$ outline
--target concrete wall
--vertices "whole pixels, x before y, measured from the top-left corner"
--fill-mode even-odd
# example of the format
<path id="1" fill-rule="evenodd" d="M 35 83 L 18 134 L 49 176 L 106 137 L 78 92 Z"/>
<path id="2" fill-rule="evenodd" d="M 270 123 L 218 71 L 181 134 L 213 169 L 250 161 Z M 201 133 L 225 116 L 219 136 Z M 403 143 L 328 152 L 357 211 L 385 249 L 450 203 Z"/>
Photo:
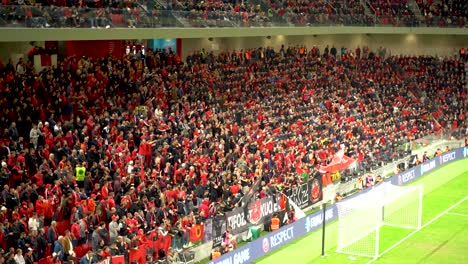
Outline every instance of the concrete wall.
<path id="1" fill-rule="evenodd" d="M 381 46 L 385 47 L 393 54 L 431 55 L 448 56 L 456 55 L 460 47 L 464 46 L 468 48 L 468 35 L 435 35 L 423 34 L 419 35 L 413 34 L 330 34 L 326 35 L 318 35 L 298 36 L 294 35 L 286 36 L 282 35 L 272 36 L 268 39 L 267 37 L 255 37 L 215 38 L 211 41 L 207 38 L 187 38 L 182 40 L 182 57 L 184 58 L 194 51 L 204 48 L 208 51 L 212 51 L 217 52 L 227 50 L 253 48 L 264 46 L 271 46 L 278 49 L 282 44 L 286 45 L 297 45 L 304 44 L 308 47 L 317 46 L 323 49 L 327 45 L 334 46 L 338 48 L 342 46 L 353 49 L 367 45 L 374 50 Z M 31 47 L 29 42 L 0 42 L 0 58 L 5 64 L 12 54 L 27 54 Z M 43 47 L 44 41 L 38 41 L 37 44 Z"/>
<path id="2" fill-rule="evenodd" d="M 0 42 L 0 60 L 4 63 L 2 64 L 7 64 L 9 59 L 13 58 L 15 63 L 19 56 L 18 55 L 20 54 L 26 57 L 28 52 L 30 51 L 32 47 L 29 42 Z M 41 47 L 44 47 L 44 41 L 37 41 L 35 44 Z"/>
<path id="3" fill-rule="evenodd" d="M 246 37 L 286 35 L 290 36 L 325 35 L 332 33 L 338 35 L 377 34 L 406 34 L 429 35 L 468 35 L 468 28 L 443 28 L 417 27 L 387 27 L 383 26 L 367 27 L 345 26 L 311 26 L 309 27 L 254 27 L 212 28 L 139 28 L 132 29 L 124 28 L 99 29 L 83 28 L 16 28 L 0 27 L 0 42 L 30 41 L 31 40 L 41 41 L 80 40 L 116 40 L 120 39 L 125 40 L 164 38 L 207 38 L 211 37 L 215 38 L 226 37 Z"/>
<path id="4" fill-rule="evenodd" d="M 368 34 L 342 35 L 331 34 L 327 35 L 303 36 L 285 36 L 283 35 L 273 36 L 269 39 L 265 37 L 218 38 L 213 38 L 211 42 L 208 38 L 183 39 L 182 44 L 182 54 L 185 58 L 190 53 L 203 47 L 207 50 L 217 52 L 225 50 L 252 48 L 263 46 L 271 46 L 278 49 L 282 44 L 286 45 L 293 45 L 306 44 L 307 48 L 315 45 L 323 49 L 327 45 L 334 46 L 338 48 L 343 46 L 354 49 L 358 46 L 362 47 L 366 45 L 375 50 L 381 46 L 384 46 L 394 54 L 434 55 L 445 56 L 451 56 L 457 54 L 460 47 L 464 46 L 468 47 L 468 36 L 460 35 L 431 35 L 397 34 L 393 35 L 383 34 Z"/>

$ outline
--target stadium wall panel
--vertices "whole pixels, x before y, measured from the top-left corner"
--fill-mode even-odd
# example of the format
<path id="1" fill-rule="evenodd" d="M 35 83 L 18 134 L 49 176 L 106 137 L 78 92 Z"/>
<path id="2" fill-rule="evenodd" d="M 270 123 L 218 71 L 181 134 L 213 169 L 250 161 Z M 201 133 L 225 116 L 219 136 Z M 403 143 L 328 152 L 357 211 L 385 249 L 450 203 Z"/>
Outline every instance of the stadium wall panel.
<path id="1" fill-rule="evenodd" d="M 194 51 L 204 48 L 215 53 L 225 50 L 236 50 L 266 46 L 270 46 L 275 48 L 279 48 L 283 45 L 305 45 L 309 48 L 315 45 L 319 47 L 322 51 L 327 45 L 334 46 L 338 49 L 344 46 L 353 50 L 358 46 L 362 47 L 367 46 L 372 50 L 376 51 L 381 46 L 386 48 L 391 54 L 404 55 L 430 55 L 449 56 L 456 55 L 461 47 L 467 46 L 468 40 L 468 35 L 427 35 L 405 34 L 357 34 L 353 35 L 343 34 L 325 34 L 321 35 L 312 35 L 294 36 L 276 35 L 269 38 L 261 36 L 253 37 L 229 38 L 214 38 L 210 40 L 207 38 L 182 39 L 182 53 L 185 57 Z"/>
<path id="2" fill-rule="evenodd" d="M 130 39 L 177 38 L 241 37 L 258 36 L 295 35 L 303 36 L 308 35 L 339 34 L 410 34 L 433 35 L 468 35 L 468 29 L 464 28 L 430 28 L 422 27 L 418 28 L 402 27 L 364 27 L 342 26 L 318 26 L 316 27 L 253 27 L 245 28 L 241 27 L 237 28 L 137 28 L 133 29 L 123 28 L 99 29 L 83 28 L 46 28 L 42 29 L 32 28 L 0 28 L 0 42 L 29 41 L 34 40 L 38 41 L 53 40 L 101 40 Z"/>
<path id="3" fill-rule="evenodd" d="M 468 42 L 468 35 L 444 35 L 414 34 L 323 34 L 321 35 L 303 35 L 299 36 L 291 35 L 273 35 L 268 38 L 264 36 L 244 37 L 187 38 L 180 39 L 181 54 L 183 58 L 195 51 L 205 48 L 205 50 L 217 53 L 226 50 L 236 50 L 266 46 L 270 46 L 277 49 L 284 45 L 305 45 L 309 48 L 315 45 L 322 50 L 328 45 L 337 47 L 339 49 L 343 46 L 354 51 L 357 46 L 369 46 L 370 49 L 375 51 L 382 46 L 388 50 L 387 55 L 392 54 L 401 55 L 427 55 L 450 56 L 456 55 L 461 47 L 466 46 Z M 16 58 L 17 54 L 25 56 L 31 48 L 30 41 L 12 42 L 0 42 L 0 58 L 5 64 L 12 55 Z M 67 48 L 66 41 L 59 41 L 59 56 L 69 55 Z M 43 47 L 45 42 L 43 41 L 35 41 L 35 44 Z"/>

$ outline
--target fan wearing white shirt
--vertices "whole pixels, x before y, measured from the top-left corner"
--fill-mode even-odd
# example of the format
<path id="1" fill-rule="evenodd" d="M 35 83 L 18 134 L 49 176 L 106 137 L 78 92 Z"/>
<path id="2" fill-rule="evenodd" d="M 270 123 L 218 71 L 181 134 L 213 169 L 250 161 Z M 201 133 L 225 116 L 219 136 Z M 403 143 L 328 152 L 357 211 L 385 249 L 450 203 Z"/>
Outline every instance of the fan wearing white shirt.
<path id="1" fill-rule="evenodd" d="M 132 161 L 130 161 L 128 166 L 127 169 L 127 173 L 129 174 L 133 173 L 134 168 L 133 164 L 135 163 Z"/>
<path id="2" fill-rule="evenodd" d="M 25 264 L 25 260 L 22 254 L 22 250 L 21 249 L 17 249 L 16 253 L 14 257 L 14 259 L 16 263 L 17 264 Z"/>
<path id="3" fill-rule="evenodd" d="M 28 226 L 29 230 L 34 231 L 38 231 L 39 226 L 40 224 L 36 214 L 36 211 L 35 213 L 34 211 L 32 216 L 28 221 Z"/>
<path id="4" fill-rule="evenodd" d="M 33 144 L 35 149 L 37 148 L 38 142 L 39 137 L 43 134 L 42 133 L 37 127 L 35 123 L 34 125 L 33 123 L 32 128 L 30 131 L 30 143 L 32 143 Z"/>

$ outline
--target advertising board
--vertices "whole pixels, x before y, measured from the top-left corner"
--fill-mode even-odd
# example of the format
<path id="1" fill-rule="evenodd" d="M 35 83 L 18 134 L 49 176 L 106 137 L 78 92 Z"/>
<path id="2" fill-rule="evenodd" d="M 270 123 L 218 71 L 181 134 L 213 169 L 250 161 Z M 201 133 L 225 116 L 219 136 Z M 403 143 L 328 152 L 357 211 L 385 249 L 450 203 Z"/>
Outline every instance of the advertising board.
<path id="1" fill-rule="evenodd" d="M 338 213 L 336 205 L 331 205 L 326 211 L 324 215 L 322 210 L 301 219 L 292 224 L 284 226 L 278 230 L 270 233 L 229 253 L 224 255 L 214 261 L 208 262 L 211 264 L 237 264 L 250 263 L 279 247 L 303 236 L 321 227 L 323 216 L 327 223 L 334 220 L 338 217 Z M 415 180 L 425 174 L 447 163 L 468 157 L 468 147 L 463 147 L 451 151 L 417 166 L 411 169 L 394 176 L 388 180 L 397 185 L 405 185 Z"/>
<path id="2" fill-rule="evenodd" d="M 224 255 L 214 261 L 208 262 L 211 264 L 237 264 L 250 263 L 255 260 L 276 249 L 317 229 L 322 223 L 323 215 L 323 211 L 321 210 L 317 212 L 301 219 L 292 224 L 284 226 L 276 231 L 262 237 L 239 248 L 234 251 Z M 336 219 L 338 215 L 337 207 L 335 205 L 331 205 L 325 212 L 325 217 L 326 221 L 332 221 Z"/>

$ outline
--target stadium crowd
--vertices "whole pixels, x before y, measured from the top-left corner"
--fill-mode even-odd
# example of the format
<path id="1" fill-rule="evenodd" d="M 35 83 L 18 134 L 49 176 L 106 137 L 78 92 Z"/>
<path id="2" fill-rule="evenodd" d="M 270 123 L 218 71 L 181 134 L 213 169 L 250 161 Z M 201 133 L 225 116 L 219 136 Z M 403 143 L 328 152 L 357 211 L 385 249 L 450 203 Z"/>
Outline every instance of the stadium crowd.
<path id="1" fill-rule="evenodd" d="M 255 5 L 247 1 L 240 2 L 238 1 L 175 1 L 171 8 L 178 16 L 187 18 L 192 26 L 201 27 L 208 27 L 217 26 L 217 27 L 242 25 L 243 26 L 268 26 L 272 16 L 271 12 L 263 10 L 260 5 Z"/>
<path id="2" fill-rule="evenodd" d="M 335 0 L 327 1 L 281 0 L 251 1 L 190 1 L 186 0 L 174 1 L 134 1 L 130 0 L 120 1 L 103 1 L 99 0 L 91 1 L 71 1 L 67 0 L 51 1 L 29 1 L 21 0 L 15 1 L 3 0 L 0 6 L 0 25 L 18 25 L 32 27 L 156 27 L 164 26 L 175 27 L 187 26 L 196 27 L 209 27 L 266 26 L 290 24 L 302 26 L 324 24 L 371 26 L 378 25 L 456 27 L 465 27 L 467 22 L 467 1 L 456 0 L 452 1 L 428 1 L 418 0 L 416 5 L 410 7 L 407 0 L 351 1 Z"/>
<path id="3" fill-rule="evenodd" d="M 56 27 L 89 27 L 93 28 L 128 27 L 156 27 L 166 25 L 178 26 L 174 19 L 168 12 L 161 11 L 160 8 L 152 8 L 140 5 L 137 1 L 67 1 L 41 1 L 23 2 L 21 3 L 4 1 L 0 7 L 0 25 L 11 25 L 9 26 L 25 25 L 28 27 Z"/>
<path id="4" fill-rule="evenodd" d="M 370 16 L 366 15 L 364 8 L 359 1 L 345 1 L 341 0 L 325 1 L 291 1 L 271 0 L 266 2 L 273 7 L 277 12 L 279 16 L 284 17 L 293 24 L 304 26 L 304 25 L 325 24 L 335 24 L 356 25 L 369 26 L 374 24 L 374 19 Z"/>
<path id="5" fill-rule="evenodd" d="M 451 26 L 455 26 L 462 27 L 466 25 L 468 16 L 468 2 L 461 0 L 442 1 L 424 0 L 416 0 L 417 3 L 425 20 L 428 26 L 438 26 L 442 27 Z"/>
<path id="6" fill-rule="evenodd" d="M 315 174 L 318 166 L 327 164 L 337 151 L 344 146 L 346 155 L 357 159 L 364 169 L 393 159 L 403 151 L 400 145 L 433 133 L 448 125 L 466 128 L 466 93 L 462 88 L 465 73 L 457 58 L 391 56 L 382 48 L 375 52 L 365 47 L 355 49 L 288 47 L 276 49 L 270 47 L 224 52 L 214 54 L 203 50 L 190 54 L 184 62 L 175 53 L 158 50 L 128 55 L 121 59 L 109 57 L 98 59 L 70 57 L 62 59 L 57 66 L 36 73 L 29 59 L 0 64 L 0 104 L 4 110 L 0 114 L 0 158 L 1 162 L 0 183 L 3 187 L 0 198 L 0 262 L 12 263 L 18 258 L 37 260 L 53 254 L 53 262 L 72 260 L 77 257 L 72 248 L 90 242 L 97 260 L 121 253 L 139 243 L 145 233 L 158 227 L 160 232 L 173 235 L 172 246 L 174 251 L 188 246 L 188 233 L 192 225 L 239 206 L 242 195 L 248 192 L 254 181 L 261 178 L 260 198 L 289 191 Z M 69 219 L 71 226 L 65 232 L 57 228 L 57 222 Z M 434 108 L 439 111 L 438 121 L 429 114 Z"/>
<path id="7" fill-rule="evenodd" d="M 376 1 L 366 1 L 366 3 L 373 12 L 381 24 L 388 25 L 414 26 L 417 26 L 419 22 L 415 15 L 413 11 L 409 8 L 407 0 L 389 0 L 391 1 L 383 0 Z"/>

